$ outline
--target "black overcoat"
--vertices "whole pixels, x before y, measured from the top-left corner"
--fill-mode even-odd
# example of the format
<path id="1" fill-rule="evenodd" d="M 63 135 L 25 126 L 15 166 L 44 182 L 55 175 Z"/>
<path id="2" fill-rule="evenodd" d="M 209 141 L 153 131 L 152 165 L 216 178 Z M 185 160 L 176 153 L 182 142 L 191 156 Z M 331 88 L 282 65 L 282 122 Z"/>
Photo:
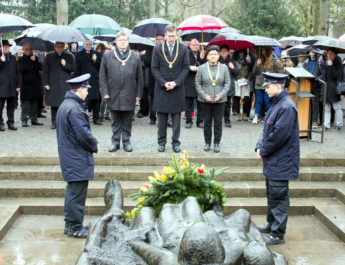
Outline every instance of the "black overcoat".
<path id="1" fill-rule="evenodd" d="M 156 80 L 154 95 L 153 111 L 164 113 L 179 113 L 185 110 L 185 98 L 184 81 L 189 71 L 189 56 L 187 47 L 180 43 L 176 42 L 175 45 L 172 56 L 170 56 L 166 41 L 161 44 L 154 47 L 151 65 L 152 72 Z M 179 46 L 178 56 L 171 69 L 169 66 L 163 55 L 162 49 L 162 45 L 165 45 L 165 54 L 170 62 L 174 60 L 176 54 L 177 46 L 178 44 Z M 165 83 L 173 81 L 178 85 L 172 90 L 166 91 Z"/>
<path id="2" fill-rule="evenodd" d="M 29 56 L 24 55 L 20 57 L 17 63 L 21 76 L 20 98 L 23 100 L 29 100 L 38 99 L 42 97 L 42 83 L 40 71 L 42 70 L 42 64 L 37 56 L 34 62 L 30 59 L 31 55 Z"/>
<path id="3" fill-rule="evenodd" d="M 91 86 L 88 91 L 88 95 L 86 101 L 91 100 L 100 100 L 99 79 L 99 71 L 102 59 L 100 54 L 92 50 L 88 53 L 87 53 L 84 48 L 83 50 L 79 52 L 75 55 L 75 59 L 77 68 L 76 72 L 76 76 L 82 75 L 88 73 L 92 76 L 90 77 L 89 81 L 89 85 Z M 93 54 L 96 54 L 97 58 L 95 62 L 92 59 Z"/>
<path id="4" fill-rule="evenodd" d="M 319 97 L 321 92 L 321 84 L 316 80 L 311 80 L 311 93 Z M 316 60 L 314 64 L 314 66 L 313 70 L 311 74 L 316 78 L 320 78 L 322 77 L 318 60 Z M 303 64 L 303 68 L 305 68 L 309 73 L 310 63 L 310 59 Z"/>
<path id="5" fill-rule="evenodd" d="M 148 91 L 150 95 L 154 95 L 155 80 L 153 74 L 152 75 L 151 64 L 153 51 L 149 50 L 147 50 L 145 54 L 142 56 L 142 60 L 144 67 L 143 73 L 144 77 L 144 87 L 148 88 Z"/>
<path id="6" fill-rule="evenodd" d="M 64 99 L 66 93 L 69 89 L 69 87 L 65 81 L 71 78 L 71 73 L 76 71 L 76 67 L 74 59 L 72 54 L 64 52 L 60 55 L 54 51 L 47 54 L 44 61 L 43 70 L 43 81 L 42 79 L 43 86 L 49 85 L 50 89 L 46 91 L 46 105 L 53 107 L 59 107 Z M 64 67 L 61 64 L 61 59 L 65 59 L 66 63 Z"/>
<path id="7" fill-rule="evenodd" d="M 189 71 L 186 78 L 184 83 L 185 91 L 185 97 L 196 97 L 199 95 L 198 94 L 195 87 L 195 77 L 197 72 L 189 70 Z M 189 50 L 189 54 L 190 66 L 195 66 L 199 67 L 201 65 L 205 62 L 205 60 L 200 58 L 200 52 L 197 53 L 197 57 L 196 58 L 191 50 Z"/>
<path id="8" fill-rule="evenodd" d="M 117 111 L 134 111 L 136 101 L 136 97 L 142 97 L 143 89 L 143 77 L 141 60 L 139 54 L 132 50 L 131 53 L 130 58 L 126 61 L 124 66 L 119 60 L 117 60 L 114 54 L 114 49 L 105 53 L 102 60 L 100 71 L 100 89 L 102 97 L 106 95 L 110 96 L 107 105 L 110 110 Z M 122 61 L 129 56 L 129 50 L 128 48 L 122 57 L 117 48 L 115 48 L 118 56 Z"/>
<path id="9" fill-rule="evenodd" d="M 240 71 L 237 64 L 235 60 L 228 55 L 226 58 L 224 58 L 220 57 L 219 60 L 220 63 L 225 64 L 227 65 L 229 72 L 231 81 L 230 88 L 228 91 L 227 97 L 228 96 L 233 96 L 235 93 L 235 82 L 236 78 L 240 73 Z M 233 63 L 234 67 L 234 69 L 232 69 L 228 66 L 230 62 Z"/>
<path id="10" fill-rule="evenodd" d="M 343 77 L 343 70 L 341 60 L 339 56 L 335 56 L 337 57 L 333 60 L 333 65 L 328 65 L 327 62 L 324 62 L 321 68 L 322 70 L 322 78 L 327 84 L 327 90 L 326 101 L 327 103 L 331 103 L 340 101 L 340 96 L 337 92 L 336 88 L 338 82 L 342 81 Z"/>
<path id="11" fill-rule="evenodd" d="M 20 87 L 21 80 L 19 70 L 18 72 L 17 64 L 15 56 L 14 56 L 10 54 L 5 54 L 5 58 L 6 58 L 5 62 L 0 61 L 0 98 L 15 98 L 17 97 L 17 93 L 16 88 Z M 2 54 L 0 51 L 0 58 Z"/>

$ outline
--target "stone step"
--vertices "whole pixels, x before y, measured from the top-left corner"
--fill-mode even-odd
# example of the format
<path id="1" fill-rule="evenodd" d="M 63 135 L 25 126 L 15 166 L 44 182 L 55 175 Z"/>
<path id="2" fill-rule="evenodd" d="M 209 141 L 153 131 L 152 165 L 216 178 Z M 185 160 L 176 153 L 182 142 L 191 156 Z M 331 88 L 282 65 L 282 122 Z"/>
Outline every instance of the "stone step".
<path id="1" fill-rule="evenodd" d="M 95 155 L 95 164 L 101 166 L 120 166 L 124 165 L 129 166 L 145 166 L 149 165 L 154 166 L 166 166 L 172 157 L 172 153 L 108 153 L 102 152 Z M 190 160 L 195 163 L 204 164 L 208 166 L 218 166 L 222 167 L 227 166 L 262 166 L 262 160 L 258 159 L 253 151 L 253 156 L 236 156 L 232 154 L 224 152 L 216 154 L 212 152 L 194 152 L 189 154 Z M 0 165 L 14 165 L 18 166 L 25 165 L 35 165 L 39 166 L 50 165 L 59 165 L 59 159 L 56 153 L 28 153 L 20 152 L 16 153 L 4 152 L 0 154 Z M 335 167 L 345 166 L 345 155 L 341 156 L 331 155 L 323 155 L 317 154 L 311 155 L 301 154 L 301 167 Z"/>
<path id="2" fill-rule="evenodd" d="M 42 197 L 46 198 L 53 197 L 63 197 L 65 192 L 66 183 L 62 181 L 42 181 L 32 180 L 28 181 L 16 180 L 0 180 L 0 197 Z M 341 194 L 345 196 L 345 183 L 333 182 L 311 182 L 307 181 L 303 182 L 299 181 L 291 181 L 289 186 L 290 190 L 290 197 L 297 198 L 301 198 L 318 197 L 322 198 L 333 197 L 340 197 Z M 265 181 L 218 181 L 223 185 L 228 198 L 245 197 L 266 197 Z M 91 198 L 103 197 L 106 181 L 93 181 L 89 183 L 88 192 L 88 197 Z M 126 197 L 138 191 L 147 182 L 143 181 L 121 181 L 124 197 Z"/>
<path id="3" fill-rule="evenodd" d="M 60 166 L 56 165 L 34 166 L 27 165 L 23 166 L 3 165 L 0 168 L 0 180 L 61 180 L 62 178 Z M 105 181 L 115 179 L 122 181 L 143 181 L 147 180 L 147 176 L 152 176 L 154 171 L 162 171 L 163 167 L 161 166 L 95 166 L 95 181 Z M 300 170 L 299 181 L 345 181 L 345 167 L 301 167 Z M 263 171 L 262 167 L 246 167 L 229 167 L 224 173 L 218 177 L 218 180 L 227 181 L 257 181 L 264 180 Z"/>

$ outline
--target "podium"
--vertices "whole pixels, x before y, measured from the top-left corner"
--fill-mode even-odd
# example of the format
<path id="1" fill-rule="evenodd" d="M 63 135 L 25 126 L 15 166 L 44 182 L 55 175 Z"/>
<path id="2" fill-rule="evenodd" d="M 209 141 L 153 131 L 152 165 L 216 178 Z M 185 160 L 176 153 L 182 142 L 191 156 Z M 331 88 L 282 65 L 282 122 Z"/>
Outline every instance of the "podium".
<path id="1" fill-rule="evenodd" d="M 300 138 L 304 138 L 311 139 L 311 98 L 315 96 L 311 92 L 311 83 L 315 78 L 314 76 L 302 67 L 286 67 L 285 70 L 289 74 L 291 79 L 288 89 L 290 97 L 294 102 L 297 108 L 298 112 L 299 126 L 300 134 Z"/>

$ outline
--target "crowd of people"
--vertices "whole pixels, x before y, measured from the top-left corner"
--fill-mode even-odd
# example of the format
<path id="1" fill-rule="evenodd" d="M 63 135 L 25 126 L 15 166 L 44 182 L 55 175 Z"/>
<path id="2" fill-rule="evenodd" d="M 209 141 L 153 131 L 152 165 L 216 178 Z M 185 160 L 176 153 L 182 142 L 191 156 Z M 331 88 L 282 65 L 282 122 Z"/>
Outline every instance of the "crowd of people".
<path id="1" fill-rule="evenodd" d="M 314 130 L 323 123 L 327 131 L 334 124 L 333 130 L 340 131 L 343 125 L 343 116 L 340 104 L 341 95 L 337 94 L 336 85 L 344 76 L 344 67 L 335 49 L 329 48 L 324 54 L 312 49 L 307 53 L 300 53 L 297 58 L 290 57 L 286 50 L 282 51 L 280 57 L 272 55 L 273 47 L 258 47 L 240 50 L 230 50 L 227 45 L 208 47 L 205 53 L 198 40 L 193 38 L 186 46 L 177 40 L 177 28 L 173 25 L 168 25 L 165 34 L 156 35 L 156 45 L 153 50 L 137 51 L 129 49 L 128 36 L 121 31 L 117 36 L 114 43 L 99 43 L 93 48 L 92 40 L 84 42 L 82 51 L 78 51 L 78 42 L 69 44 L 58 42 L 54 43 L 54 51 L 44 54 L 31 48 L 29 42 L 23 45 L 22 54 L 15 56 L 10 53 L 10 43 L 6 39 L 2 43 L 0 61 L 0 131 L 6 130 L 2 112 L 6 104 L 7 112 L 7 126 L 9 130 L 16 130 L 14 113 L 20 99 L 22 127 L 29 127 L 29 119 L 34 127 L 43 125 L 38 118 L 43 118 L 49 106 L 51 117 L 51 128 L 56 130 L 56 114 L 69 88 L 66 82 L 69 78 L 90 73 L 90 87 L 85 103 L 85 110 L 94 124 L 101 126 L 105 120 L 110 120 L 113 134 L 109 151 L 113 152 L 119 149 L 121 141 L 125 151 L 130 152 L 132 148 L 130 141 L 132 125 L 136 103 L 140 100 L 140 107 L 135 117 L 142 118 L 148 115 L 150 125 L 154 125 L 158 119 L 158 151 L 164 152 L 167 141 L 167 127 L 172 127 L 172 147 L 175 152 L 181 151 L 179 139 L 181 122 L 181 112 L 185 115 L 185 128 L 192 129 L 194 120 L 197 127 L 204 129 L 205 151 L 209 151 L 212 139 L 212 123 L 214 123 L 214 151 L 218 153 L 224 123 L 226 127 L 231 128 L 231 112 L 238 121 L 251 121 L 254 125 L 263 120 L 271 105 L 264 86 L 264 72 L 285 73 L 285 67 L 303 67 L 316 77 L 312 82 L 312 126 Z M 323 91 L 320 79 L 327 83 L 327 89 L 324 120 L 322 120 L 323 104 Z M 254 114 L 250 115 L 253 108 Z"/>

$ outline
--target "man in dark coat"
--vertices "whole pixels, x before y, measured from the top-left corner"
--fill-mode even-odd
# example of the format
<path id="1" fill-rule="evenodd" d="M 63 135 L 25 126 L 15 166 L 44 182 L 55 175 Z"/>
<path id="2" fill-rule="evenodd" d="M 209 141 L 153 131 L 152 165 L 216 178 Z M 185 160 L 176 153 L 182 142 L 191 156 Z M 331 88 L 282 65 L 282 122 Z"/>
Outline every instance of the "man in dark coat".
<path id="1" fill-rule="evenodd" d="M 114 152 L 120 148 L 121 136 L 122 138 L 123 147 L 126 152 L 131 152 L 132 149 L 130 141 L 133 117 L 135 108 L 136 100 L 140 100 L 142 93 L 142 89 L 143 77 L 141 60 L 139 54 L 129 49 L 128 36 L 123 32 L 117 33 L 116 42 L 116 48 L 105 53 L 102 60 L 100 72 L 100 87 L 102 98 L 108 99 L 107 106 L 111 113 L 111 125 L 113 134 L 111 139 L 112 143 L 109 149 L 109 152 Z"/>
<path id="2" fill-rule="evenodd" d="M 16 62 L 15 56 L 11 55 L 10 50 L 10 46 L 8 40 L 3 40 L 2 45 L 0 44 L 0 94 L 0 131 L 5 131 L 5 127 L 3 117 L 3 110 L 6 103 L 7 107 L 7 125 L 10 130 L 17 130 L 17 128 L 14 124 L 14 112 L 16 107 L 17 101 L 18 93 L 20 89 L 20 85 L 21 81 Z M 3 48 L 3 53 L 1 52 Z"/>
<path id="3" fill-rule="evenodd" d="M 88 116 L 83 107 L 83 102 L 87 96 L 88 84 L 87 80 L 91 77 L 89 73 L 84 75 L 67 81 L 72 91 L 67 91 L 65 98 L 57 113 L 57 132 L 58 148 L 61 170 L 64 179 L 67 183 L 65 195 L 64 215 L 65 225 L 65 229 L 64 233 L 71 237 L 82 238 L 86 238 L 88 234 L 88 228 L 83 226 L 84 210 L 87 193 L 88 181 L 94 179 L 94 160 L 93 153 L 97 153 L 98 149 L 96 138 L 92 135 L 89 122 Z"/>
<path id="4" fill-rule="evenodd" d="M 159 152 L 164 152 L 166 143 L 168 115 L 171 114 L 172 120 L 172 127 L 173 133 L 172 140 L 173 152 L 180 152 L 179 142 L 181 113 L 185 108 L 185 98 L 184 81 L 189 71 L 189 56 L 187 47 L 177 41 L 177 37 L 176 33 L 177 29 L 175 25 L 167 25 L 165 31 L 167 41 L 155 47 L 153 53 L 151 66 L 152 72 L 156 80 L 154 98 L 153 110 L 157 112 L 158 118 L 158 136 Z"/>
<path id="5" fill-rule="evenodd" d="M 51 114 L 52 124 L 51 128 L 56 130 L 56 114 L 59 107 L 63 100 L 67 90 L 65 82 L 71 78 L 71 73 L 76 71 L 76 67 L 75 62 L 72 54 L 64 51 L 64 43 L 56 42 L 54 46 L 55 51 L 48 53 L 45 59 L 43 69 L 43 78 L 42 82 L 44 87 L 46 90 L 46 104 L 51 107 Z"/>
<path id="6" fill-rule="evenodd" d="M 89 110 L 92 110 L 93 118 L 93 123 L 96 125 L 103 125 L 100 121 L 100 104 L 101 100 L 99 86 L 99 71 L 102 59 L 100 54 L 92 50 L 92 41 L 86 41 L 84 44 L 84 49 L 75 55 L 75 59 L 77 68 L 76 73 L 77 76 L 88 73 L 90 73 L 91 77 L 89 81 L 91 87 L 88 92 L 88 95 L 86 100 L 86 104 Z"/>
<path id="7" fill-rule="evenodd" d="M 193 110 L 194 102 L 197 102 L 197 119 L 196 121 L 197 127 L 203 127 L 202 122 L 201 115 L 201 111 L 202 111 L 200 107 L 201 105 L 199 101 L 196 101 L 198 94 L 195 87 L 195 77 L 198 70 L 199 66 L 206 62 L 201 58 L 199 49 L 200 45 L 197 39 L 193 39 L 189 44 L 189 54 L 190 64 L 189 71 L 184 83 L 185 91 L 185 99 L 186 105 L 185 109 L 186 117 L 186 127 L 187 129 L 191 128 L 193 123 L 192 119 L 192 115 Z"/>
<path id="8" fill-rule="evenodd" d="M 266 92 L 271 99 L 272 104 L 265 119 L 264 129 L 257 144 L 255 149 L 258 157 L 263 159 L 263 169 L 266 180 L 266 193 L 268 202 L 267 211 L 267 224 L 258 228 L 261 232 L 270 234 L 265 238 L 266 245 L 282 244 L 285 243 L 284 238 L 287 222 L 290 204 L 289 199 L 289 180 L 294 180 L 298 178 L 300 161 L 299 126 L 297 109 L 289 96 L 288 90 L 284 88 L 287 75 L 274 73 L 263 73 L 265 80 Z"/>
<path id="9" fill-rule="evenodd" d="M 40 72 L 42 69 L 42 64 L 38 56 L 33 55 L 30 43 L 25 43 L 23 46 L 23 56 L 18 59 L 18 67 L 21 74 L 21 78 L 22 82 L 21 87 L 21 91 L 20 95 L 22 112 L 21 117 L 22 123 L 22 127 L 28 127 L 28 118 L 30 118 L 32 125 L 43 125 L 43 123 L 38 122 L 38 101 L 42 96 L 42 84 Z"/>

